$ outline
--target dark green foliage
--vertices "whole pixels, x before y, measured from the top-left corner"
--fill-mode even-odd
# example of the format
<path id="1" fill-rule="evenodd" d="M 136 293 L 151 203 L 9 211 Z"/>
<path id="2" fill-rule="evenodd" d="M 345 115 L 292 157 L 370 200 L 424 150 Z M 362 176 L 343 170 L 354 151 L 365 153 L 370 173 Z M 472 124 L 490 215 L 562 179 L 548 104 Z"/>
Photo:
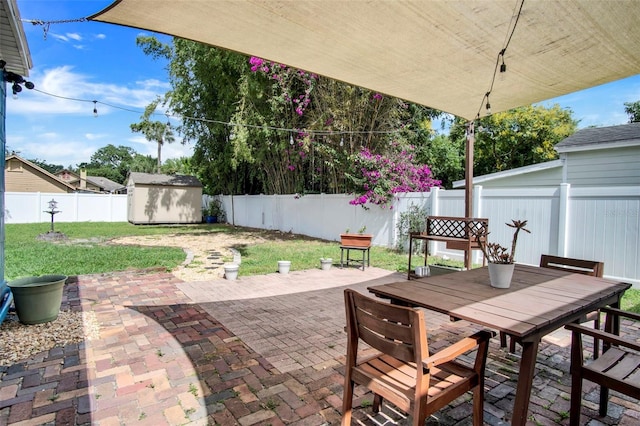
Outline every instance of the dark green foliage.
<path id="1" fill-rule="evenodd" d="M 632 102 L 624 103 L 625 108 L 625 112 L 628 114 L 629 118 L 629 123 L 640 122 L 640 101 L 635 101 L 637 102 Z"/>
<path id="2" fill-rule="evenodd" d="M 474 152 L 474 175 L 483 175 L 547 161 L 557 158 L 557 152 L 553 149 L 556 144 L 575 132 L 577 127 L 577 121 L 573 120 L 571 110 L 561 108 L 556 105 L 550 108 L 539 106 L 530 106 L 517 108 L 509 111 L 493 114 L 477 121 L 476 126 Z M 451 139 L 461 144 L 465 144 L 466 121 L 455 119 L 450 135 Z"/>

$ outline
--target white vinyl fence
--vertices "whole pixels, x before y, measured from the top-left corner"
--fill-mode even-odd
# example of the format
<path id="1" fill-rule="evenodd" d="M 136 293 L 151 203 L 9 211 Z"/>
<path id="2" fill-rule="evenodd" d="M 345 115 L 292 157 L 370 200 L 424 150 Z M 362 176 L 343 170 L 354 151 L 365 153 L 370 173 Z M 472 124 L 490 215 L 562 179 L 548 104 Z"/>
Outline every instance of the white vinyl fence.
<path id="1" fill-rule="evenodd" d="M 537 264 L 542 253 L 604 261 L 606 277 L 631 282 L 640 287 L 640 186 L 610 187 L 577 187 L 563 184 L 558 187 L 532 188 L 485 189 L 480 186 L 474 188 L 474 217 L 485 217 L 489 219 L 490 240 L 509 247 L 513 230 L 504 224 L 514 219 L 528 220 L 530 234 L 520 233 L 515 260 L 522 263 Z M 338 242 L 339 235 L 348 229 L 354 232 L 366 225 L 366 232 L 374 235 L 373 245 L 394 248 L 398 240 L 397 224 L 401 214 L 413 204 L 420 207 L 429 215 L 464 216 L 464 190 L 436 190 L 431 192 L 403 194 L 395 201 L 392 208 L 383 209 L 375 206 L 366 209 L 348 204 L 352 196 L 323 194 L 302 196 L 286 195 L 220 196 L 229 223 L 234 225 L 296 233 Z M 5 223 L 50 222 L 51 216 L 45 212 L 51 199 L 57 200 L 60 213 L 55 214 L 55 222 L 98 221 L 112 222 L 127 221 L 127 195 L 80 194 L 5 193 Z M 449 251 L 441 244 L 432 244 L 431 253 L 460 259 L 461 252 Z M 204 196 L 203 205 L 212 197 Z M 479 253 L 475 253 L 477 263 Z"/>
<path id="2" fill-rule="evenodd" d="M 51 215 L 45 212 L 49 209 L 49 201 L 53 200 L 57 201 L 57 208 L 59 212 L 54 215 L 54 222 L 85 222 L 89 221 L 100 222 L 127 222 L 127 194 L 117 194 L 62 193 L 7 192 L 5 192 L 5 223 L 34 223 L 51 221 Z"/>
<path id="3" fill-rule="evenodd" d="M 484 189 L 480 186 L 474 188 L 474 217 L 485 217 L 489 219 L 490 240 L 510 248 L 513 231 L 506 224 L 513 219 L 528 220 L 528 228 L 532 233 L 520 233 L 515 260 L 522 263 L 537 265 L 541 254 L 554 254 L 562 256 L 604 261 L 606 277 L 631 282 L 640 288 L 640 186 L 572 188 L 567 183 L 554 188 Z M 344 195 L 308 195 L 300 197 L 286 195 L 221 196 L 228 222 L 236 225 L 289 232 L 330 240 L 339 241 L 339 234 L 349 229 L 353 232 L 364 226 L 374 235 L 373 245 L 395 247 L 398 239 L 397 224 L 401 213 L 413 204 L 422 207 L 428 215 L 464 216 L 464 190 L 435 190 L 429 193 L 414 193 L 401 195 L 391 208 L 384 209 L 374 206 L 367 209 L 347 203 L 352 197 Z M 431 254 L 461 258 L 461 252 L 447 251 L 443 244 L 431 244 Z M 480 253 L 474 252 L 477 261 Z"/>

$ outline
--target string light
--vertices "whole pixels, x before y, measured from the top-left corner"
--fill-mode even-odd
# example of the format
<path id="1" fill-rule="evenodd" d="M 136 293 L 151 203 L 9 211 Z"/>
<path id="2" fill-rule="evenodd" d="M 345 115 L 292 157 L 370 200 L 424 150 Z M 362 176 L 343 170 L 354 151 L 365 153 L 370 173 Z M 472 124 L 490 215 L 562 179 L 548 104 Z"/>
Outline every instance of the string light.
<path id="1" fill-rule="evenodd" d="M 505 49 L 502 49 L 502 50 L 500 53 L 501 60 L 502 62 L 500 66 L 500 80 L 504 82 L 506 79 L 506 73 L 507 67 L 504 61 L 504 57 Z"/>
<path id="2" fill-rule="evenodd" d="M 255 125 L 202 118 L 187 116 L 172 115 L 165 113 L 154 112 L 152 115 L 157 115 L 164 114 L 168 118 L 185 121 L 192 121 L 220 125 L 232 128 L 241 127 L 251 129 L 268 130 L 276 132 L 285 132 L 290 134 L 301 131 L 299 128 L 289 128 L 261 125 Z M 355 130 L 349 131 L 327 130 L 313 130 L 305 129 L 305 132 L 311 137 L 315 137 L 343 135 L 367 135 L 371 134 L 382 135 L 390 135 L 400 133 L 399 129 L 389 130 Z M 69 97 L 50 93 L 34 88 L 34 91 L 38 92 L 44 95 L 79 102 L 93 102 L 94 104 L 101 104 L 105 106 L 123 111 L 139 114 L 144 112 L 96 100 L 92 100 Z M 236 136 L 231 132 L 231 141 Z M 341 141 L 344 145 L 344 137 L 342 136 Z M 294 138 L 291 135 L 290 142 Z"/>
<path id="3" fill-rule="evenodd" d="M 486 109 L 488 114 L 491 114 L 491 107 L 489 101 L 489 96 L 493 90 L 496 76 L 499 69 L 501 80 L 505 78 L 507 68 L 504 59 L 505 54 L 512 38 L 519 20 L 525 0 L 517 0 L 520 2 L 519 7 L 516 5 L 517 12 L 515 10 L 509 25 L 511 29 L 508 32 L 505 38 L 504 47 L 499 51 L 494 68 L 494 70 L 489 89 L 483 98 L 478 111 L 477 117 L 479 118 L 482 107 L 486 98 Z"/>
<path id="4" fill-rule="evenodd" d="M 96 118 L 98 117 L 97 104 L 97 100 L 93 100 L 94 106 L 93 110 L 93 114 L 94 118 Z"/>
<path id="5" fill-rule="evenodd" d="M 506 73 L 507 68 L 505 63 L 504 60 L 505 49 L 502 49 L 499 55 L 500 55 L 502 62 L 500 66 L 500 71 L 501 75 L 505 75 L 503 74 Z"/>
<path id="6" fill-rule="evenodd" d="M 290 135 L 289 145 L 290 144 L 292 147 L 294 144 L 294 140 L 292 135 Z"/>

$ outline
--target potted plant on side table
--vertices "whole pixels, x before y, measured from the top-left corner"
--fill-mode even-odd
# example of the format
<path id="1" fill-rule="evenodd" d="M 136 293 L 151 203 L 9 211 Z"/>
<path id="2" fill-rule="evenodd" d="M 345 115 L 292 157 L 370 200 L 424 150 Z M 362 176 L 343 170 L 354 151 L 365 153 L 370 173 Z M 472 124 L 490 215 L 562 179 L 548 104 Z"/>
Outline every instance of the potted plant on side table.
<path id="1" fill-rule="evenodd" d="M 370 247 L 373 236 L 372 234 L 365 234 L 366 226 L 361 227 L 356 234 L 350 233 L 348 228 L 344 233 L 340 235 L 341 239 L 341 245 L 351 247 Z"/>
<path id="2" fill-rule="evenodd" d="M 515 228 L 510 251 L 506 248 L 496 243 L 489 243 L 487 237 L 489 233 L 482 229 L 475 234 L 478 236 L 478 242 L 481 250 L 488 262 L 488 266 L 491 286 L 497 288 L 509 288 L 514 270 L 514 259 L 518 236 L 521 230 L 530 234 L 530 231 L 524 227 L 527 225 L 527 220 L 512 220 L 512 223 L 506 223 L 507 227 Z"/>

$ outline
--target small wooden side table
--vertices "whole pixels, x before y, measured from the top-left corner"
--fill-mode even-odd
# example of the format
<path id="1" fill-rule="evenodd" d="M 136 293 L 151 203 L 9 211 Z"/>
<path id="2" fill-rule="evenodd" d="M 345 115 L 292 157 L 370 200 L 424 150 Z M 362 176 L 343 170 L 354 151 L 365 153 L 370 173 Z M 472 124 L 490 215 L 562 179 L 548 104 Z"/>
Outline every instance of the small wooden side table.
<path id="1" fill-rule="evenodd" d="M 342 269 L 344 262 L 344 253 L 346 249 L 346 264 L 348 267 L 350 262 L 357 262 L 362 264 L 362 269 L 364 272 L 365 266 L 370 266 L 370 245 L 365 247 L 359 246 L 340 246 L 341 252 L 341 257 L 340 266 Z M 362 259 L 354 259 L 350 258 L 350 250 L 362 251 Z"/>

